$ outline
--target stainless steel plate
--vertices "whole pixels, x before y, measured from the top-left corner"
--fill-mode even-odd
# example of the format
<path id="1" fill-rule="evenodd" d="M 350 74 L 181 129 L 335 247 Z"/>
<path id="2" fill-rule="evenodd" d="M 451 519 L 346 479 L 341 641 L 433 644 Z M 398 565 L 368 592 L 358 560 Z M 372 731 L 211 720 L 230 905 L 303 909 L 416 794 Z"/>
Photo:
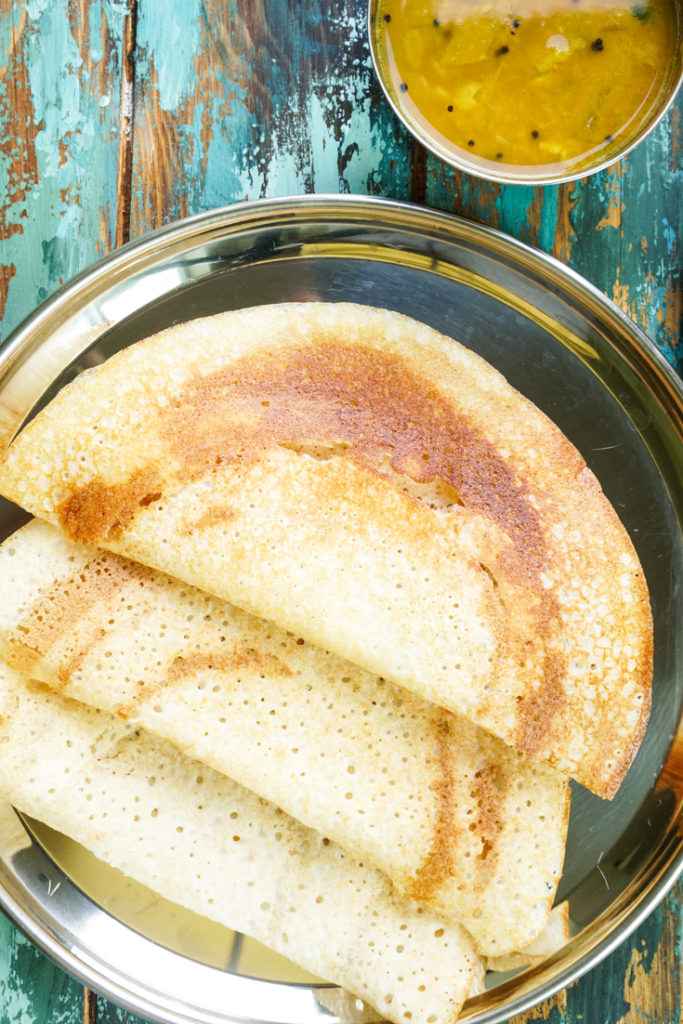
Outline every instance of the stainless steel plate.
<path id="1" fill-rule="evenodd" d="M 239 205 L 180 222 L 117 251 L 61 290 L 17 330 L 0 354 L 0 442 L 5 443 L 32 412 L 77 373 L 145 335 L 176 322 L 226 309 L 282 300 L 347 300 L 392 308 L 429 323 L 479 352 L 554 419 L 584 454 L 632 536 L 650 584 L 655 622 L 655 674 L 652 718 L 644 743 L 616 799 L 607 804 L 576 786 L 560 898 L 569 897 L 574 938 L 543 965 L 510 978 L 490 977 L 487 992 L 468 1003 L 462 1019 L 479 1024 L 504 1021 L 568 984 L 610 952 L 650 912 L 682 871 L 683 735 L 678 733 L 683 697 L 683 387 L 669 366 L 642 332 L 596 289 L 550 258 L 489 229 L 442 214 L 386 200 L 309 196 Z M 293 1022 L 375 1019 L 356 1000 L 307 976 L 255 944 L 169 904 L 102 865 L 76 845 L 0 804 L 0 904 L 36 943 L 87 984 L 143 1016 L 168 1022 Z M 11 533 L 25 515 L 4 501 L 0 505 L 0 537 Z"/>

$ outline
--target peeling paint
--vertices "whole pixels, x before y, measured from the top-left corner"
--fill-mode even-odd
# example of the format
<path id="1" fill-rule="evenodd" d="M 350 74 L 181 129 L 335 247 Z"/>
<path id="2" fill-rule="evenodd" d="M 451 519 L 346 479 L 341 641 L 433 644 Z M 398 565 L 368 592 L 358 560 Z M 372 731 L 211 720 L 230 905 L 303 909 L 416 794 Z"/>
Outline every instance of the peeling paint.
<path id="1" fill-rule="evenodd" d="M 183 44 L 171 63 L 163 59 L 168 47 L 165 9 L 143 6 L 137 34 L 139 54 L 136 102 L 139 111 L 134 163 L 134 232 L 139 233 L 176 217 L 247 198 L 310 192 L 377 192 L 375 181 L 380 180 L 386 193 L 409 198 L 409 151 L 404 133 L 381 97 L 371 66 L 363 22 L 341 0 L 326 5 L 325 15 L 319 5 L 277 0 L 235 0 L 227 4 L 191 0 L 184 20 L 193 46 Z M 168 167 L 154 141 L 171 136 L 179 120 L 183 123 L 174 140 Z M 157 68 L 166 67 L 163 81 Z"/>
<path id="2" fill-rule="evenodd" d="M 560 185 L 557 190 L 557 207 L 556 226 L 552 243 L 547 247 L 557 259 L 570 266 L 572 259 L 572 250 L 576 235 L 572 220 L 574 207 L 577 201 L 577 190 L 572 183 Z"/>
<path id="3" fill-rule="evenodd" d="M 410 196 L 413 141 L 391 111 L 374 77 L 365 36 L 365 0 L 176 0 L 147 0 L 139 5 L 136 61 L 132 232 L 136 235 L 181 216 L 246 199 L 311 191 Z M 61 6 L 52 0 L 0 1 L 0 314 L 5 334 L 61 283 L 112 247 L 115 230 L 121 43 L 127 0 L 73 0 Z M 682 97 L 665 120 L 624 162 L 582 181 L 535 189 L 485 183 L 426 158 L 426 204 L 487 223 L 540 248 L 582 273 L 643 327 L 673 363 L 683 368 L 679 239 L 683 225 Z M 513 1024 L 681 1024 L 682 884 L 636 933 L 577 984 L 513 1020 Z M 28 1021 L 68 1024 L 79 1018 L 80 989 L 0 917 L 0 1024 Z M 136 1024 L 139 1018 L 98 999 L 97 1024 Z"/>
<path id="4" fill-rule="evenodd" d="M 58 968 L 31 943 L 12 927 L 4 915 L 0 914 L 0 1024 L 29 1024 L 71 1024 L 80 1018 L 81 988 L 77 982 Z"/>
<path id="5" fill-rule="evenodd" d="M 0 297 L 1 336 L 5 337 L 45 296 L 96 258 L 113 240 L 113 223 L 101 217 L 101 206 L 115 193 L 118 137 L 118 52 L 125 5 L 105 0 L 87 5 L 67 4 L 70 15 L 48 0 L 35 0 L 25 4 L 20 14 L 13 3 L 3 27 L 7 55 L 0 55 L 0 67 L 7 69 L 0 79 L 0 248 L 0 267 L 15 268 L 14 274 L 3 269 Z M 43 245 L 60 254 L 60 259 L 43 259 Z M 105 94 L 111 100 L 105 107 L 99 103 Z M 33 230 L 23 231 L 28 222 Z"/>
<path id="6" fill-rule="evenodd" d="M 628 1009 L 614 1024 L 678 1024 L 681 1018 L 681 998 L 680 956 L 678 973 L 668 953 L 671 944 L 652 945 L 642 936 L 632 950 L 627 970 L 624 977 L 623 998 Z"/>
<path id="7" fill-rule="evenodd" d="M 571 246 L 571 265 L 612 299 L 648 333 L 658 347 L 679 370 L 683 361 L 683 343 L 681 339 L 681 294 L 679 238 L 683 225 L 683 212 L 679 191 L 683 180 L 679 154 L 673 151 L 672 138 L 677 134 L 683 100 L 679 97 L 678 102 L 660 125 L 622 163 L 584 180 L 576 190 L 576 200 L 571 211 L 574 239 Z"/>

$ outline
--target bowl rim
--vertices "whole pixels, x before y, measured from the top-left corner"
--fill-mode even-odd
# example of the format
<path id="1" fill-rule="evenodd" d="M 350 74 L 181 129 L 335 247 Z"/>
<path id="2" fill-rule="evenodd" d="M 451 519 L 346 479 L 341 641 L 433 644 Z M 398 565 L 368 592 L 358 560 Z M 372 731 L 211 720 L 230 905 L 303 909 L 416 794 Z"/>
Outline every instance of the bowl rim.
<path id="1" fill-rule="evenodd" d="M 465 150 L 453 150 L 441 144 L 437 137 L 421 130 L 407 112 L 391 82 L 384 72 L 377 45 L 376 17 L 382 0 L 367 0 L 367 27 L 368 43 L 374 72 L 386 99 L 396 116 L 416 141 L 432 154 L 454 169 L 488 182 L 507 185 L 534 186 L 557 185 L 589 177 L 602 171 L 622 160 L 653 132 L 670 110 L 683 84 L 683 38 L 679 39 L 676 54 L 676 58 L 667 88 L 662 93 L 663 102 L 653 115 L 645 121 L 634 138 L 621 148 L 617 148 L 593 163 L 584 164 L 581 168 L 560 173 L 524 173 L 511 170 L 518 165 L 501 163 L 499 171 L 490 161 L 480 162 L 468 160 Z M 683 33 L 683 26 L 679 26 L 679 38 Z M 678 3 L 679 20 L 683 15 Z"/>

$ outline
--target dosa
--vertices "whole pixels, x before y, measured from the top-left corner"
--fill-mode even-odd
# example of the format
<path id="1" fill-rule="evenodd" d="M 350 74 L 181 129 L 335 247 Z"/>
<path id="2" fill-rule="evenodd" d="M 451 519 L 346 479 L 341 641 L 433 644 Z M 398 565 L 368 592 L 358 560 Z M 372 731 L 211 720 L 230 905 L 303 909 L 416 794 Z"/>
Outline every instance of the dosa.
<path id="1" fill-rule="evenodd" d="M 20 433 L 0 465 L 0 491 L 34 514 L 62 527 L 72 539 L 109 548 L 196 585 L 469 719 L 529 757 L 550 763 L 604 797 L 614 795 L 644 734 L 649 711 L 652 665 L 652 627 L 646 582 L 629 536 L 578 452 L 556 426 L 484 361 L 456 342 L 410 319 L 388 311 L 347 304 L 301 303 L 247 309 L 181 324 L 123 350 L 61 391 Z"/>
<path id="2" fill-rule="evenodd" d="M 189 755 L 240 782 L 388 875 L 398 890 L 463 923 L 488 957 L 527 947 L 545 927 L 562 869 L 569 812 L 569 787 L 566 778 L 545 765 L 529 762 L 481 729 L 252 616 L 155 571 L 105 551 L 77 544 L 49 525 L 35 519 L 0 545 L 0 657 L 15 669 L 85 703 L 99 707 L 174 743 Z"/>
<path id="3" fill-rule="evenodd" d="M 397 897 L 387 879 L 379 872 L 362 865 L 325 838 L 300 825 L 243 788 L 179 753 L 175 748 L 111 716 L 61 697 L 39 684 L 31 684 L 0 663 L 0 794 L 17 808 L 76 840 L 104 861 L 172 901 L 255 938 L 321 978 L 342 985 L 397 1023 L 432 1020 L 444 1024 L 453 1022 L 482 968 L 465 930 L 415 903 Z"/>

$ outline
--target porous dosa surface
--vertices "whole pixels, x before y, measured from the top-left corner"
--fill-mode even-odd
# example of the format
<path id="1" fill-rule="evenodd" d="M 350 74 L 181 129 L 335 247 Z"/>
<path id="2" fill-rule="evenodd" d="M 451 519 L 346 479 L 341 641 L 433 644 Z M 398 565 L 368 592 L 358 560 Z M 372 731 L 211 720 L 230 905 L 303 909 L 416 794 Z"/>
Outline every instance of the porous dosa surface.
<path id="1" fill-rule="evenodd" d="M 105 551 L 77 544 L 48 524 L 35 519 L 0 546 L 0 656 L 15 669 L 170 740 L 188 754 L 239 781 L 385 873 L 403 893 L 437 907 L 466 926 L 483 954 L 494 955 L 526 947 L 545 927 L 562 868 L 569 811 L 569 787 L 565 777 L 545 765 L 530 763 L 481 729 L 265 622 L 162 574 Z"/>
<path id="2" fill-rule="evenodd" d="M 389 311 L 344 304 L 306 303 L 241 310 L 180 325 L 128 348 L 65 388 L 19 435 L 0 466 L 0 491 L 33 513 L 61 526 L 72 538 L 110 548 L 191 582 L 474 721 L 529 757 L 549 762 L 603 796 L 614 794 L 645 731 L 650 701 L 653 633 L 646 584 L 631 541 L 579 453 L 553 424 L 477 355 L 419 323 Z"/>
<path id="3" fill-rule="evenodd" d="M 257 939 L 322 978 L 340 984 L 362 998 L 394 1022 L 427 1021 L 437 1024 L 455 1021 L 480 967 L 469 936 L 462 928 L 397 895 L 383 874 L 360 864 L 333 843 L 301 825 L 245 789 L 181 754 L 173 747 L 102 712 L 57 695 L 40 684 L 31 684 L 0 664 L 0 794 L 19 809 L 80 842 L 107 863 L 173 901 Z"/>
<path id="4" fill-rule="evenodd" d="M 566 900 L 553 907 L 546 926 L 537 939 L 523 950 L 489 957 L 486 962 L 488 970 L 499 972 L 506 972 L 536 965 L 542 962 L 563 948 L 571 938 L 570 927 L 569 902 Z"/>

